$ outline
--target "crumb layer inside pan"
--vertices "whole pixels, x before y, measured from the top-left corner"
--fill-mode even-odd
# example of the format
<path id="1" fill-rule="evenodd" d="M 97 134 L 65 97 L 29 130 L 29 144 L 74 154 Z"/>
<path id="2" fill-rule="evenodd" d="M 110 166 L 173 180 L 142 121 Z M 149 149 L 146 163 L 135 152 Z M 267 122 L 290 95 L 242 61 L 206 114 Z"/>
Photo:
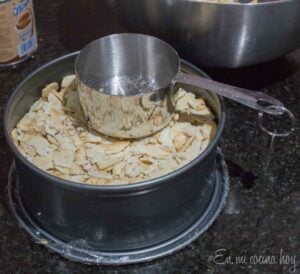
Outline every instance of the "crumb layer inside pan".
<path id="1" fill-rule="evenodd" d="M 195 94 L 182 89 L 176 93 L 175 102 L 175 112 L 169 125 L 159 132 L 151 136 L 138 139 L 119 139 L 106 136 L 91 129 L 83 114 L 78 94 L 75 75 L 70 75 L 63 78 L 62 83 L 49 83 L 41 92 L 41 96 L 32 106 L 11 132 L 14 142 L 24 157 L 39 168 L 57 177 L 80 183 L 101 185 L 106 184 L 131 184 L 155 178 L 169 173 L 185 165 L 203 152 L 213 139 L 217 128 L 213 114 L 202 98 L 198 98 Z"/>

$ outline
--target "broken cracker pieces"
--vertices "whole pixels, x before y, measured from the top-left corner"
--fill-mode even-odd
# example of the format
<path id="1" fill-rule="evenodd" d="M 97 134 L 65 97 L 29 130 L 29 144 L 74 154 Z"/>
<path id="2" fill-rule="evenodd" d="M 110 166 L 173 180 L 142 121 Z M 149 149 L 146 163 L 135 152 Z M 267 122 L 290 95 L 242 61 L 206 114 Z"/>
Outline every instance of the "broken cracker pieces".
<path id="1" fill-rule="evenodd" d="M 64 77 L 60 85 L 54 82 L 49 84 L 42 90 L 41 97 L 31 106 L 29 111 L 17 124 L 11 133 L 16 145 L 24 157 L 42 170 L 60 178 L 80 183 L 103 185 L 108 184 L 115 185 L 135 183 L 155 178 L 169 173 L 183 166 L 199 155 L 208 145 L 214 137 L 216 130 L 216 125 L 213 120 L 213 115 L 203 99 L 197 98 L 194 94 L 181 89 L 177 92 L 175 100 L 177 112 L 168 126 L 159 132 L 149 137 L 129 140 L 121 140 L 103 135 L 90 129 L 84 117 L 78 95 L 75 74 Z M 193 115 L 199 117 L 191 119 Z"/>

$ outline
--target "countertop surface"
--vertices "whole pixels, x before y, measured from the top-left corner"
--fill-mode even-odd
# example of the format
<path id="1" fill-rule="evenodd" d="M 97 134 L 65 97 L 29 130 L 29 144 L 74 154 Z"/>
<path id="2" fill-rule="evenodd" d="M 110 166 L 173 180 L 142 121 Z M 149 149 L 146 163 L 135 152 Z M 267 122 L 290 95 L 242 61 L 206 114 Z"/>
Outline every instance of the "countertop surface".
<path id="1" fill-rule="evenodd" d="M 300 172 L 299 161 L 300 157 L 299 122 L 294 132 L 289 138 L 275 138 L 273 158 L 267 170 L 267 160 L 269 137 L 259 129 L 257 121 L 257 112 L 227 100 L 227 118 L 225 130 L 220 145 L 225 156 L 230 176 L 230 191 L 226 206 L 219 217 L 208 231 L 187 247 L 171 256 L 148 263 L 117 267 L 89 266 L 69 261 L 48 251 L 44 246 L 36 244 L 18 225 L 8 208 L 6 188 L 8 170 L 14 158 L 3 136 L 3 113 L 7 100 L 17 84 L 31 72 L 43 64 L 65 54 L 79 49 L 89 42 L 101 36 L 126 31 L 113 17 L 111 13 L 98 1 L 59 0 L 55 1 L 35 1 L 35 9 L 39 40 L 39 48 L 33 58 L 14 68 L 0 69 L 0 126 L 0 245 L 0 273 L 174 273 L 300 273 L 300 265 L 294 266 L 294 259 L 299 265 L 300 257 L 300 184 Z M 203 68 L 212 78 L 243 87 L 262 90 L 282 101 L 295 115 L 299 120 L 300 114 L 300 53 L 294 53 L 262 65 L 232 70 Z M 276 262 L 265 264 L 256 261 L 255 257 L 276 256 Z M 270 126 L 278 130 L 288 121 L 279 119 L 270 122 Z M 240 264 L 235 260 L 240 256 L 245 256 L 246 262 Z M 231 256 L 231 263 L 225 262 L 221 255 Z M 289 263 L 281 259 L 288 259 Z"/>

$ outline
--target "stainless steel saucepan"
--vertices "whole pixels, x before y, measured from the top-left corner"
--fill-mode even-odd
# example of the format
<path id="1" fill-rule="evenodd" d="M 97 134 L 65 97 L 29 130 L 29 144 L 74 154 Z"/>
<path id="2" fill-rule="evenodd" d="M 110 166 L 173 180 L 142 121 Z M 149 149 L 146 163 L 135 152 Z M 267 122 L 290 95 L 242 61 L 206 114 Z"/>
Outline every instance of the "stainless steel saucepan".
<path id="1" fill-rule="evenodd" d="M 203 88 L 257 110 L 271 114 L 281 114 L 277 107 L 282 105 L 279 101 L 261 92 L 257 92 L 239 88 L 196 76 L 190 75 L 180 72 L 180 60 L 178 54 L 169 44 L 155 37 L 139 34 L 116 34 L 101 38 L 87 45 L 80 53 L 76 59 L 75 66 L 76 73 L 79 80 L 79 96 L 86 117 L 93 128 L 100 132 L 110 136 L 124 138 L 137 138 L 147 136 L 158 131 L 167 125 L 170 121 L 174 112 L 174 98 L 176 94 L 176 83 L 187 84 Z"/>

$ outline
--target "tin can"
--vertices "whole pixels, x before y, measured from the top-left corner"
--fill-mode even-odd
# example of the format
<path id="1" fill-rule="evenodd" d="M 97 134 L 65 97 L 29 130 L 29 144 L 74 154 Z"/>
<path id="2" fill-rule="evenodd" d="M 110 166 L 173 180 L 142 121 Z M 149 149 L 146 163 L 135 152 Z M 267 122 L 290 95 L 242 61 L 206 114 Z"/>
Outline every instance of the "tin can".
<path id="1" fill-rule="evenodd" d="M 37 36 L 35 20 L 33 8 L 33 0 L 0 0 L 0 67 L 13 66 L 29 58 L 36 50 L 38 46 L 37 43 Z"/>

